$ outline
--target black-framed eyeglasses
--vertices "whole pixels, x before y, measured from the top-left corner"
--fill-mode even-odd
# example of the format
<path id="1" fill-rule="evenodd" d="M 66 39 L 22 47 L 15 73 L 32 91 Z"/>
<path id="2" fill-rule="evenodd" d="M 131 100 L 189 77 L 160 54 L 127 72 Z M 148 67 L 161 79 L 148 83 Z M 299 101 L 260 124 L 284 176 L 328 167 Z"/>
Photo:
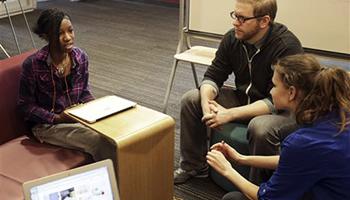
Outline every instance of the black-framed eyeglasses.
<path id="1" fill-rule="evenodd" d="M 231 11 L 233 12 L 230 12 L 230 15 L 232 19 L 236 20 L 241 24 L 245 23 L 248 20 L 259 18 L 265 16 L 265 15 L 254 16 L 252 17 L 247 17 L 236 14 L 235 11 Z"/>

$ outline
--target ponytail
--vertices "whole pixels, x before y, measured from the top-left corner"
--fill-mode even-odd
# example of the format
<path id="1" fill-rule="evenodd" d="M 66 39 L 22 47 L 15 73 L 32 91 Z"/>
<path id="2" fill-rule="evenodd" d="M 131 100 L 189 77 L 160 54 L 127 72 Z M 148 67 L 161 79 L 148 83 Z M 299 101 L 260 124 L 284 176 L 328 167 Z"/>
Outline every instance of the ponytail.
<path id="1" fill-rule="evenodd" d="M 310 92 L 306 92 L 306 95 L 303 101 L 302 100 L 296 110 L 296 119 L 298 123 L 311 123 L 320 117 L 330 112 L 335 111 L 339 114 L 341 119 L 340 124 L 340 132 L 342 132 L 350 122 L 349 118 L 350 108 L 350 77 L 348 73 L 344 70 L 340 68 L 322 68 L 316 76 L 315 75 L 313 86 Z"/>

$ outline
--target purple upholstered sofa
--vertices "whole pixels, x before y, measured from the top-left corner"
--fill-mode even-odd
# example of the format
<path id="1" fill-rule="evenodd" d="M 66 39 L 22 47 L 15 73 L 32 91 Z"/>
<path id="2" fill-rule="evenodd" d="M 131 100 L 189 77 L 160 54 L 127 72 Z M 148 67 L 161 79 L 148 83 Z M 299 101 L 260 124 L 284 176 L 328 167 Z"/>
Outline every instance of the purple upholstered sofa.
<path id="1" fill-rule="evenodd" d="M 34 50 L 6 59 L 0 61 L 0 200 L 7 200 L 23 199 L 22 184 L 27 181 L 52 174 L 79 166 L 91 162 L 90 157 L 86 154 L 76 151 L 65 149 L 55 146 L 46 144 L 42 144 L 30 137 L 26 136 L 29 132 L 20 114 L 17 110 L 16 105 L 18 94 L 19 80 L 23 61 L 30 55 L 36 51 Z"/>

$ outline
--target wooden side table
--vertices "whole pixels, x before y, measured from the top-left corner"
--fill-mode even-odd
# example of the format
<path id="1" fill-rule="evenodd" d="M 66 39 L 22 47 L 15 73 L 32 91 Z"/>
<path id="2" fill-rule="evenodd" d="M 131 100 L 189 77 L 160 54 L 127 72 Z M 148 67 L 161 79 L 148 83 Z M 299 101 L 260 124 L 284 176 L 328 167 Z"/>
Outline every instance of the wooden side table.
<path id="1" fill-rule="evenodd" d="M 80 122 L 111 139 L 116 144 L 117 150 L 117 166 L 115 166 L 120 194 L 121 199 L 130 200 L 169 200 L 173 199 L 173 171 L 174 149 L 174 133 L 175 121 L 169 116 L 164 114 L 142 106 L 138 105 L 136 107 L 120 113 L 111 116 L 92 124 L 81 121 Z"/>

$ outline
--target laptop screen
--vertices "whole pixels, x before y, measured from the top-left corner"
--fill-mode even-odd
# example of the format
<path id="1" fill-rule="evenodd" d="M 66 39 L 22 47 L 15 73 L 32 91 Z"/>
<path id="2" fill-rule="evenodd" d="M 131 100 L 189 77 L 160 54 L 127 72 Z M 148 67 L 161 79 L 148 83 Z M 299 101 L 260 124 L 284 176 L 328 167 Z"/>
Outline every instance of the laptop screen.
<path id="1" fill-rule="evenodd" d="M 30 200 L 78 200 L 82 199 L 93 200 L 112 200 L 119 199 L 119 197 L 115 197 L 115 192 L 113 191 L 118 189 L 113 187 L 112 182 L 116 180 L 111 180 L 110 172 L 107 166 L 100 166 L 97 168 L 89 169 L 85 171 L 83 167 L 78 168 L 78 173 L 76 169 L 72 172 L 68 171 L 64 172 L 64 176 L 55 178 L 56 175 L 51 176 L 47 177 L 48 181 L 44 181 L 44 183 L 33 184 L 27 189 L 28 195 Z"/>

